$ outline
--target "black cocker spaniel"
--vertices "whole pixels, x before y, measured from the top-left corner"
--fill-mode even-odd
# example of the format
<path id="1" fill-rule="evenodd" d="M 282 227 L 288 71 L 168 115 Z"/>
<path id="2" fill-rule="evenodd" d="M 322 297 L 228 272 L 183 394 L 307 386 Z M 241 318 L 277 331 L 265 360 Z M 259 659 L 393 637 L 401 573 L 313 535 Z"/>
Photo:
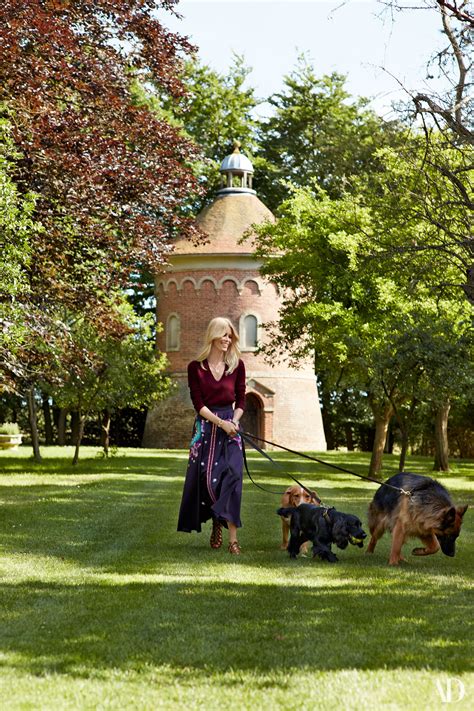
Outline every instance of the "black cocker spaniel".
<path id="1" fill-rule="evenodd" d="M 296 558 L 302 544 L 309 539 L 313 545 L 313 557 L 317 557 L 332 563 L 336 562 L 339 558 L 330 550 L 333 542 L 339 549 L 345 549 L 350 544 L 362 547 L 367 534 L 363 531 L 361 521 L 354 515 L 339 512 L 334 509 L 310 504 L 302 504 L 298 507 L 282 508 L 278 509 L 277 514 L 281 516 L 291 516 L 290 531 L 291 536 L 288 546 L 288 551 L 291 558 Z"/>

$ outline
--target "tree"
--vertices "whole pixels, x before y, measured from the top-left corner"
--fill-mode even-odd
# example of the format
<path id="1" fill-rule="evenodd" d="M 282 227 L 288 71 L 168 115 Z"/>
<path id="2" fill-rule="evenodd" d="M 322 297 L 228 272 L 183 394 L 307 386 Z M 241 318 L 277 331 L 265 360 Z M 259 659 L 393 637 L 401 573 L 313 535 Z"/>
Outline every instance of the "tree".
<path id="1" fill-rule="evenodd" d="M 126 286 L 139 263 L 152 269 L 163 263 L 170 241 L 177 232 L 190 236 L 197 234 L 191 219 L 178 209 L 185 196 L 197 188 L 190 164 L 197 154 L 194 146 L 183 138 L 178 129 L 134 102 L 131 83 L 139 77 L 150 77 L 176 98 L 184 91 L 178 75 L 182 60 L 193 49 L 184 39 L 167 31 L 155 15 L 156 8 L 173 11 L 175 0 L 158 0 L 153 4 L 140 0 L 98 0 L 92 3 L 81 0 L 5 0 L 0 17 L 0 114 L 12 125 L 11 136 L 16 153 L 15 168 L 10 174 L 21 201 L 34 194 L 34 209 L 30 215 L 39 227 L 34 236 L 35 257 L 24 271 L 28 286 L 14 298 L 22 315 L 22 334 L 9 330 L 21 352 L 22 372 L 16 372 L 12 363 L 7 374 L 17 391 L 24 393 L 29 402 L 33 441 L 37 442 L 34 392 L 41 380 L 55 383 L 57 365 L 68 362 L 68 323 L 61 320 L 63 314 L 86 314 L 91 328 L 103 335 L 122 336 L 122 323 L 117 309 L 111 308 L 109 295 Z"/>
<path id="2" fill-rule="evenodd" d="M 423 219 L 437 229 L 437 238 L 433 239 L 433 230 L 428 239 L 417 245 L 417 250 L 426 252 L 430 261 L 442 271 L 452 259 L 454 253 L 460 267 L 457 286 L 462 288 L 469 302 L 474 305 L 474 238 L 472 232 L 472 214 L 474 206 L 472 176 L 474 161 L 474 103 L 471 76 L 473 67 L 472 34 L 474 19 L 471 3 L 463 0 L 459 3 L 442 0 L 425 0 L 426 7 L 439 14 L 442 29 L 447 45 L 433 56 L 428 63 L 428 76 L 423 91 L 408 92 L 412 101 L 402 109 L 414 122 L 417 130 L 417 124 L 421 121 L 425 139 L 422 160 L 418 150 L 413 157 L 414 166 L 422 177 L 420 191 L 411 190 L 413 203 L 423 212 L 425 201 L 425 188 L 427 179 L 430 183 L 430 211 L 424 211 Z M 464 228 L 460 232 L 452 231 L 451 218 L 453 204 L 464 211 Z M 442 94 L 430 87 L 430 81 L 437 74 L 447 81 L 448 89 Z M 378 0 L 392 9 L 413 9 L 397 0 Z M 411 253 L 413 245 L 406 243 L 398 247 Z M 437 209 L 432 209 L 437 202 Z"/>
<path id="3" fill-rule="evenodd" d="M 410 265 L 413 280 L 423 281 L 441 295 L 457 299 L 465 294 L 469 297 L 469 285 L 465 280 L 470 270 L 473 251 L 472 222 L 472 207 L 468 204 L 473 190 L 471 173 L 467 166 L 474 158 L 474 150 L 466 147 L 461 151 L 446 146 L 444 137 L 431 137 L 428 152 L 423 137 L 419 134 L 407 134 L 405 148 L 396 150 L 384 149 L 382 157 L 388 170 L 379 179 L 379 189 L 367 198 L 374 203 L 378 200 L 388 203 L 391 194 L 393 218 L 390 229 L 375 236 L 373 258 L 383 261 L 387 271 L 394 272 Z"/>
<path id="4" fill-rule="evenodd" d="M 275 112 L 261 125 L 258 138 L 260 163 L 255 177 L 262 199 L 274 211 L 287 196 L 289 184 L 304 187 L 314 178 L 331 197 L 337 197 L 350 188 L 352 177 L 357 175 L 367 177 L 377 173 L 382 169 L 375 153 L 381 146 L 393 144 L 399 130 L 397 125 L 385 122 L 367 107 L 368 101 L 362 98 L 354 99 L 348 93 L 345 87 L 345 77 L 337 73 L 317 77 L 311 64 L 302 56 L 293 72 L 284 77 L 284 89 L 270 98 L 269 101 Z"/>
<path id="5" fill-rule="evenodd" d="M 450 429 L 449 433 L 451 446 L 451 452 L 464 459 L 474 459 L 474 387 L 471 386 L 463 395 L 454 402 L 450 414 Z"/>
<path id="6" fill-rule="evenodd" d="M 448 45 L 429 59 L 430 74 L 427 79 L 434 79 L 433 72 L 437 66 L 440 74 L 449 78 L 450 88 L 442 95 L 435 91 L 426 90 L 412 94 L 412 99 L 417 114 L 434 125 L 440 133 L 447 129 L 452 136 L 456 136 L 460 142 L 467 142 L 474 146 L 474 134 L 472 121 L 474 104 L 470 91 L 471 86 L 470 75 L 473 66 L 472 53 L 472 32 L 474 28 L 474 14 L 469 0 L 463 0 L 459 3 L 446 0 L 426 0 L 425 5 L 440 16 L 442 31 Z M 380 0 L 385 4 L 404 9 L 404 5 L 396 0 Z"/>
<path id="7" fill-rule="evenodd" d="M 385 357 L 379 364 L 380 371 L 379 376 L 386 394 L 393 407 L 393 412 L 400 429 L 402 447 L 400 457 L 399 470 L 403 471 L 416 409 L 423 403 L 430 407 L 434 424 L 435 461 L 433 468 L 439 471 L 449 471 L 448 416 L 452 402 L 472 388 L 474 381 L 474 361 L 472 357 L 473 337 L 466 304 L 437 300 L 434 304 L 427 301 L 414 307 L 410 320 L 405 320 L 403 331 L 387 335 Z M 404 398 L 398 403 L 390 394 L 387 386 L 393 379 L 395 373 L 403 383 Z"/>
<path id="8" fill-rule="evenodd" d="M 0 281 L 2 288 L 0 299 L 0 392 L 8 387 L 14 387 L 14 380 L 22 371 L 22 366 L 18 356 L 19 350 L 25 337 L 25 324 L 20 304 L 28 294 L 27 270 L 30 264 L 31 252 L 31 240 L 40 231 L 32 216 L 35 206 L 35 196 L 31 192 L 21 196 L 12 179 L 15 162 L 20 156 L 15 150 L 11 136 L 11 124 L 5 119 L 0 119 Z"/>
<path id="9" fill-rule="evenodd" d="M 315 352 L 317 365 L 331 375 L 333 388 L 343 387 L 365 392 L 374 417 L 376 432 L 369 473 L 376 476 L 380 473 L 389 422 L 392 416 L 412 395 L 425 367 L 419 353 L 413 352 L 414 336 L 421 321 L 437 320 L 440 315 L 440 305 L 427 289 L 411 281 L 408 271 L 394 275 L 385 273 L 382 262 L 366 259 L 373 247 L 374 235 L 394 231 L 399 226 L 391 195 L 363 204 L 365 195 L 355 197 L 349 194 L 334 201 L 325 192 L 313 185 L 313 189 L 295 189 L 291 198 L 282 205 L 280 220 L 274 225 L 264 225 L 258 229 L 258 254 L 265 259 L 264 272 L 280 285 L 286 292 L 279 325 L 280 332 L 275 334 L 271 343 L 291 348 L 295 356 Z M 450 363 L 453 373 L 455 364 L 452 359 Z"/>
<path id="10" fill-rule="evenodd" d="M 164 0 L 152 4 L 137 0 L 98 0 L 92 3 L 81 0 L 5 0 L 0 19 L 0 101 L 12 124 L 12 138 L 19 153 L 14 179 L 21 196 L 33 191 L 37 195 L 34 216 L 43 229 L 35 241 L 35 258 L 30 264 L 28 304 L 36 304 L 45 314 L 54 312 L 57 304 L 69 309 L 85 310 L 105 329 L 114 327 L 112 319 L 103 319 L 106 295 L 119 285 L 125 286 L 138 260 L 154 267 L 162 263 L 170 239 L 175 233 L 194 234 L 191 221 L 177 210 L 181 201 L 196 187 L 189 163 L 196 156 L 193 146 L 181 136 L 178 130 L 132 100 L 131 78 L 150 74 L 164 89 L 177 97 L 184 89 L 177 75 L 181 59 L 191 48 L 185 40 L 166 31 L 154 14 L 155 6 L 172 10 L 176 0 Z"/>
<path id="11" fill-rule="evenodd" d="M 120 337 L 100 334 L 88 320 L 81 318 L 71 321 L 70 334 L 71 343 L 70 352 L 75 354 L 74 359 L 59 371 L 57 383 L 47 388 L 58 405 L 78 413 L 79 427 L 73 464 L 77 463 L 85 422 L 91 414 L 104 413 L 102 421 L 104 450 L 108 453 L 108 429 L 111 411 L 118 408 L 148 406 L 168 392 L 170 381 L 163 373 L 167 361 L 163 355 L 157 357 L 152 336 L 154 323 L 151 315 L 138 317 L 129 304 L 124 301 L 119 305 L 123 331 Z"/>

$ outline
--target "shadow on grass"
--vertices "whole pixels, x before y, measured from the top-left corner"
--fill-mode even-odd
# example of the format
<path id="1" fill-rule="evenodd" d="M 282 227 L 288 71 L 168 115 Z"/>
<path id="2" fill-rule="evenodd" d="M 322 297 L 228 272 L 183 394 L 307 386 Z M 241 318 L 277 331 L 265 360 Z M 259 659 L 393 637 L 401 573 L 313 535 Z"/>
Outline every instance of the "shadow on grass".
<path id="1" fill-rule="evenodd" d="M 395 580 L 376 596 L 368 583 L 366 587 L 347 581 L 337 587 L 321 586 L 316 589 L 296 584 L 285 586 L 200 582 L 73 585 L 33 582 L 0 586 L 0 594 L 4 602 L 0 648 L 5 663 L 32 674 L 65 673 L 80 676 L 104 673 L 111 668 L 136 669 L 162 665 L 219 671 L 231 669 L 261 673 L 292 668 L 308 668 L 313 670 L 427 668 L 459 673 L 471 669 L 471 658 L 459 632 L 470 613 L 465 595 L 454 588 L 434 597 L 416 578 L 408 581 Z M 449 604 L 449 623 L 445 616 Z"/>
<path id="2" fill-rule="evenodd" d="M 190 551 L 208 552 L 209 522 L 203 526 L 203 536 L 175 533 L 183 478 L 165 464 L 149 472 L 144 465 L 139 472 L 127 471 L 113 476 L 109 473 L 90 481 L 78 471 L 76 478 L 58 485 L 54 483 L 0 486 L 1 511 L 0 524 L 0 545 L 4 553 L 51 557 L 76 564 L 86 569 L 96 569 L 123 574 L 154 572 L 164 551 L 182 559 L 183 566 Z M 277 552 L 281 537 L 281 522 L 275 511 L 280 504 L 280 496 L 263 493 L 246 480 L 244 487 L 241 541 L 249 550 L 261 550 L 265 554 Z M 340 510 L 358 515 L 367 529 L 367 508 L 372 496 L 372 486 L 356 481 L 350 486 L 346 477 L 343 485 L 332 488 L 324 486 L 317 489 L 324 502 Z M 255 565 L 268 564 L 271 560 L 256 560 Z M 55 482 L 54 474 L 46 481 Z"/>
<path id="3" fill-rule="evenodd" d="M 158 451 L 156 456 L 128 457 L 121 456 L 105 458 L 101 457 L 86 458 L 79 460 L 78 465 L 73 465 L 64 456 L 50 457 L 39 463 L 29 458 L 18 457 L 14 458 L 0 457 L 0 474 L 46 475 L 51 476 L 58 475 L 65 476 L 106 474 L 119 472 L 124 473 L 154 473 L 170 471 L 178 471 L 178 467 L 185 471 L 186 465 L 186 460 L 184 453 L 176 452 L 162 453 Z"/>
<path id="4" fill-rule="evenodd" d="M 471 614 L 467 585 L 461 577 L 473 568 L 467 559 L 472 526 L 468 517 L 459 544 L 461 555 L 454 560 L 439 556 L 414 561 L 408 569 L 392 570 L 386 566 L 388 542 L 383 540 L 374 557 L 364 556 L 358 548 L 342 551 L 340 564 L 331 567 L 304 558 L 293 563 L 279 548 L 280 522 L 275 512 L 280 498 L 262 493 L 245 482 L 241 539 L 245 553 L 239 560 L 231 559 L 226 551 L 211 551 L 208 543 L 209 525 L 202 536 L 176 534 L 176 523 L 186 460 L 170 456 L 86 462 L 69 472 L 61 459 L 48 463 L 44 484 L 19 476 L 1 486 L 0 543 L 5 573 L 0 589 L 0 663 L 39 675 L 54 672 L 86 677 L 116 668 L 142 670 L 148 666 L 169 665 L 175 669 L 268 671 L 292 669 L 436 669 L 456 673 L 472 668 L 466 626 Z M 337 474 L 337 485 L 317 488 L 323 499 L 366 520 L 366 508 L 373 494 L 372 486 Z M 284 491 L 283 478 L 274 479 Z"/>

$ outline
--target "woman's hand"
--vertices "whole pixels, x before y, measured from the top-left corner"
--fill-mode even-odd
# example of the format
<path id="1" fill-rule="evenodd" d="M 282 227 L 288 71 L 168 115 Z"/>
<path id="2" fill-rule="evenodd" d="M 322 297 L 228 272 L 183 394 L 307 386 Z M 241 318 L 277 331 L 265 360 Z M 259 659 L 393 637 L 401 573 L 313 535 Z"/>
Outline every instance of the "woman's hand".
<path id="1" fill-rule="evenodd" d="M 221 425 L 220 425 L 222 429 L 226 432 L 227 435 L 231 437 L 235 437 L 237 434 L 237 429 L 233 423 L 231 421 L 223 420 Z"/>

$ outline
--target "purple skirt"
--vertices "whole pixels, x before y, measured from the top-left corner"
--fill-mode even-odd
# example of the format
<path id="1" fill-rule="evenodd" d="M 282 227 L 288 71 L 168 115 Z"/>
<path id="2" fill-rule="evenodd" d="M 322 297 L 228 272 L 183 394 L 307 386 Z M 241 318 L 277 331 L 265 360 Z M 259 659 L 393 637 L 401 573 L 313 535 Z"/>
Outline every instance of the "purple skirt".
<path id="1" fill-rule="evenodd" d="M 226 528 L 228 521 L 241 528 L 240 514 L 242 489 L 243 458 L 241 436 L 230 437 L 220 428 L 198 415 L 195 420 L 184 487 L 178 521 L 177 531 L 189 532 L 194 531 L 201 532 L 201 524 L 211 518 L 218 519 Z M 233 416 L 233 407 L 212 408 L 212 412 L 225 420 L 231 420 Z"/>

